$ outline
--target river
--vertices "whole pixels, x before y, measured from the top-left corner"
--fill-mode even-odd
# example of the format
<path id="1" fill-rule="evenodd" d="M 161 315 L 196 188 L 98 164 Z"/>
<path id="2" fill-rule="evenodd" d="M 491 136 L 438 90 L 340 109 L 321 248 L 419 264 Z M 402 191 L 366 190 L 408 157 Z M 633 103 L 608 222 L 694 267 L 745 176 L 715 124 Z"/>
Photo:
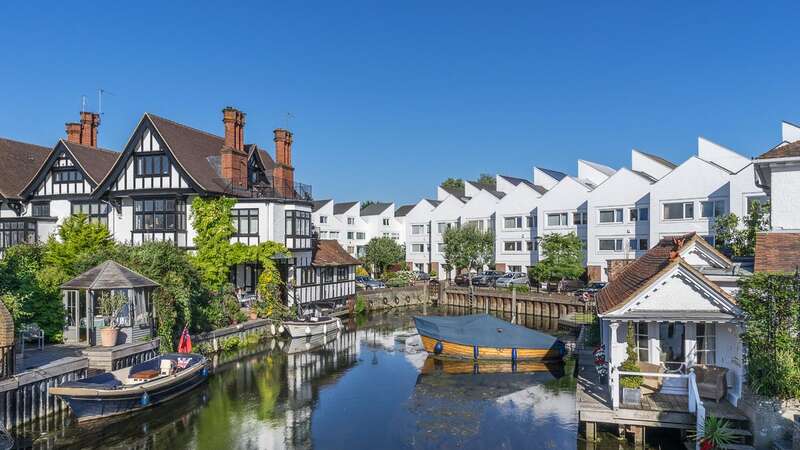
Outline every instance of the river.
<path id="1" fill-rule="evenodd" d="M 269 339 L 256 346 L 213 357 L 214 371 L 207 384 L 175 401 L 111 422 L 80 426 L 69 420 L 49 432 L 21 435 L 20 445 L 38 448 L 242 449 L 447 449 L 576 448 L 578 423 L 576 415 L 572 366 L 525 373 L 455 373 L 466 367 L 439 364 L 420 348 L 411 317 L 423 310 L 399 309 L 374 314 L 349 323 L 346 331 L 331 341 L 307 344 Z M 525 317 L 525 324 L 557 335 L 555 319 Z M 427 307 L 426 314 L 443 314 L 440 310 Z"/>

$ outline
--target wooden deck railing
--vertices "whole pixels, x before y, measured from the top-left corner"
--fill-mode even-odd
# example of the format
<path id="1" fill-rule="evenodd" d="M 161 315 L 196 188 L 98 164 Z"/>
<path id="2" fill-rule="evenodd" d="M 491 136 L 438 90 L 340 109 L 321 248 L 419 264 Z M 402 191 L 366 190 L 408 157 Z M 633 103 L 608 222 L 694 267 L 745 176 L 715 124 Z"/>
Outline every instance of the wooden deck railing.
<path id="1" fill-rule="evenodd" d="M 688 376 L 689 394 L 688 392 L 689 402 L 689 411 L 695 413 L 696 419 L 696 432 L 698 437 L 702 436 L 703 434 L 706 415 L 706 411 L 699 394 L 696 379 L 696 375 L 693 368 L 691 368 Z M 695 446 L 696 450 L 700 450 L 700 443 L 698 439 Z"/>

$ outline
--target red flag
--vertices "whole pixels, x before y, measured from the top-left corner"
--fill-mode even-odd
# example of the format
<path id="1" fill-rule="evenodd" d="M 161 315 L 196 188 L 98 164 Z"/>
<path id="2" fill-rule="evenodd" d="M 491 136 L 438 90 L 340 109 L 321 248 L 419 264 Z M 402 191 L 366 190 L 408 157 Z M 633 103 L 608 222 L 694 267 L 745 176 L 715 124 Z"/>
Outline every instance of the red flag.
<path id="1" fill-rule="evenodd" d="M 182 332 L 179 343 L 178 348 L 178 353 L 192 353 L 192 344 L 190 335 L 188 331 L 188 326 L 185 326 Z"/>

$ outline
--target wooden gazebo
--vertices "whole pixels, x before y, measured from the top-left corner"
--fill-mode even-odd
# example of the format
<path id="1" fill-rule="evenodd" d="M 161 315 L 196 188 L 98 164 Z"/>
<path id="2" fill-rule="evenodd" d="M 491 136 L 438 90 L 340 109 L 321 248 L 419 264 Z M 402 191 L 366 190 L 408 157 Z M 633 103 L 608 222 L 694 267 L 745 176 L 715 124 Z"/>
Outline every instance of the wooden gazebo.
<path id="1" fill-rule="evenodd" d="M 120 313 L 120 335 L 117 344 L 138 342 L 152 338 L 155 328 L 153 323 L 154 315 L 152 306 L 151 295 L 154 288 L 160 286 L 156 282 L 113 261 L 109 260 L 64 283 L 61 287 L 66 315 L 66 320 L 64 337 L 65 342 L 97 345 L 97 329 L 105 326 L 107 318 L 97 315 L 99 296 L 105 292 L 122 294 L 129 300 Z"/>

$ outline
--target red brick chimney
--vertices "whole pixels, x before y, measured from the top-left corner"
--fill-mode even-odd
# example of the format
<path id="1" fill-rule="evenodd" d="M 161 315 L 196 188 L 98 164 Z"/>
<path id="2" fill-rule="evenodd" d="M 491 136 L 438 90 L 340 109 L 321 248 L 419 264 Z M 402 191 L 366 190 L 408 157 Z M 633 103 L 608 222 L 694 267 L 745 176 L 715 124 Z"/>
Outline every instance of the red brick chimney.
<path id="1" fill-rule="evenodd" d="M 243 188 L 247 188 L 247 155 L 244 149 L 244 136 L 245 114 L 238 110 L 232 107 L 226 107 L 223 111 L 223 120 L 225 132 L 223 147 L 220 152 L 221 156 L 221 174 L 230 184 L 236 187 Z"/>
<path id="2" fill-rule="evenodd" d="M 75 143 L 91 147 L 97 147 L 97 135 L 100 122 L 100 116 L 96 113 L 82 111 L 80 114 L 80 123 L 74 122 L 66 123 L 65 128 L 68 142 Z"/>
<path id="3" fill-rule="evenodd" d="M 294 169 L 292 165 L 292 152 L 291 148 L 292 144 L 293 136 L 290 131 L 283 129 L 274 129 L 275 155 L 275 165 L 273 171 L 273 182 L 276 190 L 282 197 L 293 197 L 294 191 Z"/>

